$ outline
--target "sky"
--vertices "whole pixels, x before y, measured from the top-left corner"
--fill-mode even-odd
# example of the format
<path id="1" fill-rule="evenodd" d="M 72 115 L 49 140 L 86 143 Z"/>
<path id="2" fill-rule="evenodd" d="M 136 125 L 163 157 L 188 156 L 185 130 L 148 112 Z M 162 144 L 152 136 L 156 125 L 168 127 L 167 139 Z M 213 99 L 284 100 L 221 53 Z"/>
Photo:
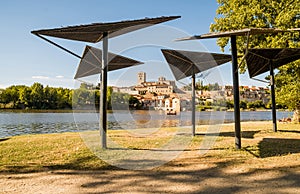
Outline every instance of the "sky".
<path id="1" fill-rule="evenodd" d="M 0 88 L 5 88 L 12 85 L 31 85 L 36 82 L 55 87 L 63 87 L 72 88 L 77 87 L 80 82 L 73 79 L 79 63 L 79 59 L 53 46 L 30 33 L 33 30 L 48 29 L 75 25 L 105 22 L 109 22 L 166 16 L 173 16 L 178 15 L 182 18 L 143 29 L 114 38 L 109 39 L 109 51 L 144 62 L 142 65 L 108 73 L 109 85 L 126 86 L 137 83 L 137 72 L 142 71 L 146 72 L 148 81 L 157 80 L 158 77 L 163 76 L 171 80 L 175 80 L 159 49 L 164 48 L 221 53 L 220 49 L 216 44 L 216 39 L 179 42 L 175 42 L 174 39 L 209 32 L 209 25 L 214 22 L 218 5 L 215 0 L 163 0 L 142 1 L 138 0 L 111 0 L 107 1 L 99 0 L 89 0 L 85 1 L 73 0 L 56 1 L 30 0 L 25 1 L 19 0 L 0 1 L 0 21 L 1 25 L 0 38 Z M 232 83 L 231 62 L 206 72 L 203 79 L 204 83 L 213 83 L 218 82 L 223 85 Z M 101 42 L 96 44 L 88 44 L 83 42 L 49 38 L 81 56 L 86 45 L 101 48 Z M 249 79 L 247 71 L 244 75 L 240 75 L 240 85 L 257 86 L 266 86 L 266 84 Z M 79 80 L 93 83 L 99 82 L 99 75 Z M 184 84 L 189 83 L 190 79 L 188 78 L 177 84 Z M 231 53 L 227 47 L 226 54 Z"/>

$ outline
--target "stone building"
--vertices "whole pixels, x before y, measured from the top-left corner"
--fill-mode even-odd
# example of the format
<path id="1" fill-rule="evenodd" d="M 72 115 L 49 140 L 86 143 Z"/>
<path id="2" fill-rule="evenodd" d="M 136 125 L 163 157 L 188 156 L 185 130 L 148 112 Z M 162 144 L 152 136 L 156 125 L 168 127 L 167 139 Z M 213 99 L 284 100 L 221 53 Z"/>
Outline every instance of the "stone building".
<path id="1" fill-rule="evenodd" d="M 138 82 L 137 84 L 139 85 L 143 85 L 141 84 L 146 82 L 146 73 L 144 72 L 139 72 L 138 75 L 137 83 Z"/>
<path id="2" fill-rule="evenodd" d="M 138 75 L 138 82 L 136 86 L 135 85 L 135 90 L 141 95 L 145 95 L 147 92 L 152 93 L 154 93 L 158 95 L 165 95 L 163 94 L 169 95 L 173 93 L 176 88 L 176 86 L 175 81 L 168 80 L 167 81 L 165 77 L 160 77 L 159 76 L 158 81 L 146 81 L 146 73 L 144 72 L 139 72 Z"/>
<path id="3" fill-rule="evenodd" d="M 169 112 L 178 113 L 180 112 L 181 108 L 180 103 L 180 99 L 175 97 L 171 97 L 173 98 L 169 98 L 165 99 L 165 111 Z"/>
<path id="4" fill-rule="evenodd" d="M 270 93 L 268 88 L 258 87 L 254 86 L 248 87 L 250 86 L 240 86 L 239 91 L 240 89 L 240 100 L 251 102 L 255 101 L 260 100 L 265 104 L 269 103 L 270 97 Z M 197 95 L 201 100 L 205 101 L 209 101 L 213 102 L 215 100 L 219 100 L 223 99 L 228 100 L 233 100 L 233 87 L 228 85 L 224 85 L 220 90 L 207 91 L 209 90 L 203 90 L 197 91 Z"/>

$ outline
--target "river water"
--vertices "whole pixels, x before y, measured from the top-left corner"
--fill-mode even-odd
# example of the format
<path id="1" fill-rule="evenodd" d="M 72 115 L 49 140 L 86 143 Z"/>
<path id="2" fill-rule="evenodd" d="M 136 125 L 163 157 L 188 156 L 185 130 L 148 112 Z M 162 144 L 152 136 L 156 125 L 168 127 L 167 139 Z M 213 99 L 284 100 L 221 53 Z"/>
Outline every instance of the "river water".
<path id="1" fill-rule="evenodd" d="M 99 130 L 98 113 L 32 113 L 14 112 L 2 111 L 0 114 L 0 138 L 26 134 L 33 134 L 56 133 L 90 130 Z M 180 115 L 166 115 L 162 112 L 158 111 L 142 111 L 116 111 L 112 113 L 108 113 L 108 129 L 124 129 L 149 128 L 183 126 L 187 126 L 191 125 L 191 112 L 181 112 Z M 215 112 L 205 111 L 196 113 L 196 121 L 198 125 L 204 124 L 233 122 L 233 112 Z M 241 121 L 263 121 L 272 119 L 271 112 L 269 111 L 246 111 L 241 113 Z M 277 111 L 277 119 L 279 119 L 292 116 L 292 112 L 282 111 Z"/>

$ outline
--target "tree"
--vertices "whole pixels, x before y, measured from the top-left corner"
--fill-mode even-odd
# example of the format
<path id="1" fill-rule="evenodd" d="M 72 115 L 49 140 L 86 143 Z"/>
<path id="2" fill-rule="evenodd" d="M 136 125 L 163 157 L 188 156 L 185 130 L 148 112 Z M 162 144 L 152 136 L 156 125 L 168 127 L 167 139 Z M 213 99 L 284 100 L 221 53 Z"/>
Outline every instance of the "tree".
<path id="1" fill-rule="evenodd" d="M 44 94 L 44 89 L 42 84 L 35 82 L 37 83 L 35 83 L 31 86 L 31 90 L 30 99 L 31 99 L 33 108 L 39 109 L 43 106 L 42 105 Z"/>
<path id="2" fill-rule="evenodd" d="M 212 91 L 216 91 L 220 90 L 220 87 L 218 83 L 213 83 L 215 84 L 209 84 L 210 89 L 208 90 Z"/>
<path id="3" fill-rule="evenodd" d="M 240 103 L 240 108 L 243 109 L 247 109 L 247 101 L 241 100 Z"/>
<path id="4" fill-rule="evenodd" d="M 19 99 L 19 86 L 11 86 L 9 87 L 5 90 L 2 92 L 1 97 L 1 101 L 5 103 L 5 104 L 12 103 L 12 107 L 10 108 L 15 108 L 17 107 L 17 103 Z"/>
<path id="5" fill-rule="evenodd" d="M 214 22 L 210 27 L 211 31 L 214 32 L 224 31 L 255 27 L 262 28 L 278 28 L 283 29 L 296 28 L 300 28 L 300 0 L 222 0 L 217 0 L 219 6 L 216 12 L 217 15 Z M 300 89 L 299 85 L 300 81 L 300 60 L 289 64 L 279 68 L 279 71 L 275 77 L 277 101 L 295 111 L 294 118 L 300 117 Z M 250 37 L 249 44 L 249 48 L 283 48 L 287 47 L 292 48 L 300 47 L 300 38 L 299 33 L 280 33 L 276 35 L 254 35 Z M 237 37 L 238 54 L 242 55 L 244 53 L 246 37 Z M 223 52 L 228 43 L 228 38 L 218 38 L 217 43 Z M 245 72 L 245 63 L 240 68 L 241 72 Z"/>
<path id="6" fill-rule="evenodd" d="M 141 107 L 141 103 L 139 101 L 136 97 L 130 96 L 129 99 L 129 107 L 132 108 L 139 109 Z"/>
<path id="7" fill-rule="evenodd" d="M 68 109 L 72 107 L 72 98 L 73 90 L 68 89 L 64 88 L 55 88 L 47 86 L 43 88 L 43 85 L 39 83 L 35 83 L 30 87 L 23 85 L 11 86 L 1 91 L 0 95 L 0 99 L 1 107 L 6 108 L 25 109 L 23 108 L 42 109 L 63 109 L 68 108 Z M 91 98 L 87 98 L 86 101 Z"/>
<path id="8" fill-rule="evenodd" d="M 98 110 L 100 106 L 100 93 L 99 89 L 96 89 L 94 94 L 95 96 L 95 106 L 96 110 Z"/>
<path id="9" fill-rule="evenodd" d="M 31 106 L 30 102 L 30 98 L 31 90 L 29 87 L 25 86 L 21 88 L 20 87 L 19 94 L 19 101 L 21 108 L 25 108 Z"/>
<path id="10" fill-rule="evenodd" d="M 95 98 L 95 94 L 94 90 L 91 90 L 86 87 L 82 84 L 79 89 L 74 90 L 73 92 L 69 92 L 70 96 L 72 93 L 73 106 L 77 108 L 82 108 L 86 109 L 88 108 L 92 108 L 91 105 L 94 105 Z M 63 91 L 60 91 L 58 95 L 60 96 L 60 103 L 63 103 L 70 99 Z"/>
<path id="11" fill-rule="evenodd" d="M 130 95 L 125 93 L 116 92 L 112 92 L 111 97 L 111 105 L 113 110 L 119 110 L 128 109 L 129 107 L 129 103 Z"/>
<path id="12" fill-rule="evenodd" d="M 57 109 L 58 107 L 58 98 L 57 89 L 55 88 L 51 88 L 53 87 L 46 86 L 44 89 L 44 101 L 43 108 L 46 109 Z"/>
<path id="13" fill-rule="evenodd" d="M 233 109 L 234 107 L 234 101 L 232 100 L 226 100 L 226 107 L 229 109 Z"/>
<path id="14" fill-rule="evenodd" d="M 276 99 L 278 103 L 289 108 L 291 110 L 295 110 L 293 120 L 296 121 L 300 122 L 300 65 L 300 61 L 297 68 L 295 62 L 293 65 L 289 65 L 281 67 L 279 72 L 276 76 L 276 84 L 277 88 L 276 95 L 277 93 Z"/>
<path id="15" fill-rule="evenodd" d="M 191 91 L 192 89 L 192 84 L 190 83 L 187 85 L 183 86 L 183 90 L 187 91 Z"/>
<path id="16" fill-rule="evenodd" d="M 247 108 L 249 109 L 264 108 L 265 108 L 265 106 L 262 100 L 255 100 L 257 101 L 249 102 L 247 104 Z"/>
<path id="17" fill-rule="evenodd" d="M 113 89 L 110 85 L 108 88 L 107 86 L 107 109 L 112 109 L 112 97 Z M 99 97 L 100 99 L 100 95 L 99 93 Z"/>

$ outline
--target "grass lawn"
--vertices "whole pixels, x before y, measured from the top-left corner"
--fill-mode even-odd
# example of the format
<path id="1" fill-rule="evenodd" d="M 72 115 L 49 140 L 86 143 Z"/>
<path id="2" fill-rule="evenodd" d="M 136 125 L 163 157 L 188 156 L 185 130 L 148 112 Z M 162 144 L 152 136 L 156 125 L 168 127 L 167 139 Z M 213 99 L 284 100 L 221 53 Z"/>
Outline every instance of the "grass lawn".
<path id="1" fill-rule="evenodd" d="M 278 124 L 279 131 L 276 133 L 272 132 L 272 122 L 242 122 L 242 150 L 235 150 L 234 145 L 234 129 L 233 124 L 223 124 L 219 134 L 207 133 L 207 126 L 197 126 L 197 135 L 190 142 L 184 152 L 163 166 L 181 165 L 190 162 L 194 159 L 209 163 L 214 163 L 218 162 L 222 166 L 234 165 L 238 168 L 247 170 L 258 168 L 273 168 L 280 167 L 284 170 L 300 164 L 300 124 Z M 79 133 L 63 133 L 61 134 L 29 135 L 17 136 L 5 139 L 0 139 L 0 172 L 31 172 L 51 170 L 63 170 L 67 169 L 78 170 L 91 170 L 112 169 L 116 168 L 101 160 L 89 149 Z M 160 147 L 166 142 L 170 141 L 177 129 L 175 128 L 164 128 L 145 135 L 137 135 L 125 130 L 117 130 L 108 132 L 109 137 L 123 147 L 133 150 L 155 149 Z M 216 140 L 210 149 L 203 154 L 198 154 L 201 149 L 201 145 L 205 138 L 205 134 L 212 137 L 216 137 Z M 177 142 L 179 146 L 181 142 Z"/>

